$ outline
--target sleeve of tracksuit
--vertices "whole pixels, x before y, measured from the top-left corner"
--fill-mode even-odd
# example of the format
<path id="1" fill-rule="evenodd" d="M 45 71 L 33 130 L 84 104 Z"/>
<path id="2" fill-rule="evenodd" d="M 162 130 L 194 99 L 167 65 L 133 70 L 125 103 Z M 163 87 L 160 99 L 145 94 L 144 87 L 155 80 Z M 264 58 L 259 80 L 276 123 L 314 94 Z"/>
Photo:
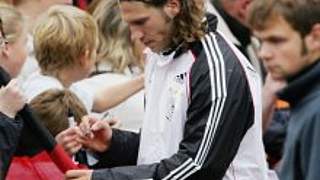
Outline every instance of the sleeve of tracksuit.
<path id="1" fill-rule="evenodd" d="M 202 42 L 197 44 L 198 50 L 195 54 L 196 60 L 192 67 L 190 75 L 190 98 L 183 138 L 179 145 L 179 151 L 167 159 L 163 159 L 158 163 L 146 165 L 120 167 L 108 169 L 94 170 L 92 177 L 93 180 L 108 179 L 108 180 L 143 179 L 162 179 L 166 180 L 173 179 L 186 179 L 190 180 L 209 179 L 213 179 L 217 180 L 222 178 L 234 157 L 241 141 L 247 130 L 254 123 L 254 109 L 251 94 L 245 74 L 237 58 L 231 49 L 221 38 L 217 38 L 213 35 L 208 35 Z"/>
<path id="2" fill-rule="evenodd" d="M 301 148 L 300 155 L 301 159 L 300 160 L 301 169 L 296 171 L 297 174 L 297 172 L 301 172 L 303 177 L 307 180 L 311 180 L 320 179 L 320 153 L 319 155 L 320 149 L 319 143 L 320 133 L 320 113 L 318 113 L 304 128 L 301 138 L 302 138 L 300 148 Z"/>
<path id="3" fill-rule="evenodd" d="M 111 145 L 107 152 L 103 153 L 99 153 L 97 154 L 99 161 L 96 165 L 93 166 L 94 169 L 107 168 L 115 167 L 119 166 L 134 165 L 136 164 L 140 139 L 140 134 L 135 133 L 133 132 L 115 129 L 113 129 L 113 133 L 111 143 Z"/>
<path id="4" fill-rule="evenodd" d="M 23 125 L 23 121 L 20 119 L 12 119 L 0 112 L 0 160 L 1 158 L 0 167 L 0 172 L 1 176 L 0 179 L 4 179 L 4 177 L 5 177 L 14 153 L 16 149 L 18 142 L 21 130 Z"/>

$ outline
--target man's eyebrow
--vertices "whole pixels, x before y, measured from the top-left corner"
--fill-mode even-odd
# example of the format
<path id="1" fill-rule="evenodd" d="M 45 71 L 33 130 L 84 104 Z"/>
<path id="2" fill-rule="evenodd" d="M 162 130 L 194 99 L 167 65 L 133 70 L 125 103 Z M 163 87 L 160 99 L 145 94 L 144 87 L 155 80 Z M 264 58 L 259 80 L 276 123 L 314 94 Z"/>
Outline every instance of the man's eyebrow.
<path id="1" fill-rule="evenodd" d="M 132 19 L 128 21 L 130 24 L 141 24 L 146 21 L 149 17 L 140 17 L 138 18 Z"/>

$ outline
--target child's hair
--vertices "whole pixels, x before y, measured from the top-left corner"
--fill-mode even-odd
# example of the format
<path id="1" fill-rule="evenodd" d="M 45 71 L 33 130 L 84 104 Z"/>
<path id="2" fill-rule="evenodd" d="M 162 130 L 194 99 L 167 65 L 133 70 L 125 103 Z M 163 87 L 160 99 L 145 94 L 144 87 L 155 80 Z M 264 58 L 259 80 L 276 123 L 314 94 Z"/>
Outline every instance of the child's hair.
<path id="1" fill-rule="evenodd" d="M 4 3 L 0 3 L 0 17 L 2 21 L 3 29 L 3 34 L 1 35 L 5 35 L 5 37 L 8 43 L 15 43 L 23 33 L 23 32 L 27 30 L 25 24 L 25 20 L 22 14 L 16 9 L 12 6 Z"/>
<path id="2" fill-rule="evenodd" d="M 69 90 L 65 89 L 64 90 L 54 89 L 50 89 L 40 94 L 33 99 L 30 103 L 30 105 L 43 124 L 45 125 L 53 136 L 55 136 L 61 132 L 69 127 L 69 118 L 72 117 L 76 123 L 80 122 L 82 117 L 87 114 L 87 112 L 84 106 L 77 96 Z"/>
<path id="3" fill-rule="evenodd" d="M 139 65 L 138 60 L 138 54 L 134 51 L 133 47 L 134 45 L 130 37 L 130 33 L 128 25 L 122 20 L 121 14 L 117 0 L 98 0 L 93 2 L 94 8 L 91 9 L 93 17 L 96 21 L 98 25 L 99 31 L 99 44 L 97 50 L 98 54 L 97 55 L 99 61 L 104 61 L 110 64 L 112 69 L 114 72 L 123 73 L 126 68 L 131 65 Z"/>
<path id="4" fill-rule="evenodd" d="M 79 64 L 79 58 L 87 52 L 93 53 L 96 49 L 98 39 L 98 35 L 97 25 L 91 15 L 75 7 L 64 5 L 54 5 L 41 17 L 36 26 L 34 32 L 34 43 L 35 55 L 43 74 L 51 74 L 65 68 L 73 67 Z"/>

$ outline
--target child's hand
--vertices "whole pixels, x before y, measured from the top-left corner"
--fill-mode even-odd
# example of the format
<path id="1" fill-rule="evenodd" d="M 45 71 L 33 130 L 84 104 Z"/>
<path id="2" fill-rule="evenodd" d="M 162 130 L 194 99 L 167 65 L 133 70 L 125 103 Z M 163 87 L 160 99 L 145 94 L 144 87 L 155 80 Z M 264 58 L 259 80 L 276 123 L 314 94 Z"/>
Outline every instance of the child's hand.
<path id="1" fill-rule="evenodd" d="M 19 110 L 21 110 L 24 106 L 26 102 L 26 101 L 19 87 L 18 86 L 17 81 L 16 79 L 12 79 L 7 86 L 3 87 L 0 88 L 0 111 L 4 114 L 11 118 L 14 118 Z"/>
<path id="2" fill-rule="evenodd" d="M 69 128 L 59 133 L 55 138 L 58 144 L 60 144 L 69 155 L 73 155 L 79 151 L 82 147 L 82 145 L 78 140 L 83 136 L 82 131 L 78 128 L 80 127 L 71 127 L 73 128 Z"/>

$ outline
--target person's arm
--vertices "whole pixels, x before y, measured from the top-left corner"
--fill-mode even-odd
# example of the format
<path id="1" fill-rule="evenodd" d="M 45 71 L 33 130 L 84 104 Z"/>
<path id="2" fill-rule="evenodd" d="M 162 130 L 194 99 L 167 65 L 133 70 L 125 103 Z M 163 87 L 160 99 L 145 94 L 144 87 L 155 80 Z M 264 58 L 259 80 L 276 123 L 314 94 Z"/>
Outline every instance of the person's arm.
<path id="1" fill-rule="evenodd" d="M 4 179 L 6 175 L 10 165 L 12 158 L 17 146 L 19 139 L 22 127 L 23 127 L 23 120 L 18 118 L 16 119 L 11 118 L 0 112 L 0 164 L 0 179 Z"/>
<path id="2" fill-rule="evenodd" d="M 92 116 L 84 116 L 80 125 L 79 126 L 82 136 L 78 140 L 85 148 L 89 150 L 94 151 L 97 156 L 99 160 L 98 164 L 93 166 L 95 169 L 100 168 L 107 168 L 119 166 L 131 165 L 135 165 L 137 160 L 138 151 L 140 139 L 140 134 L 132 132 L 115 129 L 111 128 L 114 121 L 110 120 L 99 120 Z"/>
<path id="3" fill-rule="evenodd" d="M 0 166 L 0 179 L 4 178 L 10 165 L 11 160 L 17 146 L 19 138 L 23 124 L 22 120 L 16 117 L 17 112 L 22 109 L 25 103 L 25 99 L 19 89 L 16 80 L 11 80 L 6 87 L 0 87 L 0 161 L 1 159 Z"/>
<path id="4" fill-rule="evenodd" d="M 320 133 L 320 113 L 316 113 L 318 114 L 310 121 L 304 126 L 303 132 L 301 135 L 302 139 L 301 140 L 301 145 L 299 146 L 301 149 L 300 154 L 301 160 L 300 158 L 301 171 L 304 175 L 305 180 L 311 180 L 320 179 L 320 153 L 319 155 L 320 149 L 319 143 Z"/>
<path id="5" fill-rule="evenodd" d="M 98 90 L 94 97 L 93 110 L 95 112 L 103 112 L 117 105 L 136 93 L 141 90 L 144 86 L 144 76 L 140 75 L 126 82 L 111 86 L 109 86 L 105 87 L 100 90 Z"/>
<path id="6" fill-rule="evenodd" d="M 136 165 L 137 161 L 138 153 L 140 138 L 140 134 L 135 133 L 133 132 L 116 129 L 112 129 L 112 137 L 111 141 L 110 146 L 106 152 L 102 153 L 97 153 L 99 160 L 98 165 L 97 163 L 94 167 L 95 169 L 102 168 L 109 168 L 121 166 Z"/>
<path id="7" fill-rule="evenodd" d="M 149 179 L 182 179 L 186 178 L 191 179 L 218 179 L 222 178 L 234 157 L 239 147 L 241 141 L 244 135 L 254 122 L 254 110 L 250 90 L 246 79 L 242 70 L 238 64 L 227 69 L 217 65 L 214 72 L 209 67 L 207 60 L 204 58 L 196 61 L 191 70 L 191 94 L 183 138 L 179 146 L 179 150 L 169 158 L 162 160 L 158 163 L 135 166 L 128 166 L 97 170 L 82 170 L 68 171 L 66 175 L 67 179 L 80 179 L 80 178 L 97 180 L 104 179 L 116 180 L 129 179 Z"/>
<path id="8" fill-rule="evenodd" d="M 266 79 L 262 92 L 262 103 L 263 101 L 262 110 L 262 126 L 263 132 L 266 132 L 272 120 L 274 113 L 275 109 L 275 105 L 276 101 L 278 98 L 276 94 L 277 92 L 286 86 L 286 84 L 285 80 L 276 80 L 271 77 L 270 73 L 269 73 L 266 78 Z"/>

